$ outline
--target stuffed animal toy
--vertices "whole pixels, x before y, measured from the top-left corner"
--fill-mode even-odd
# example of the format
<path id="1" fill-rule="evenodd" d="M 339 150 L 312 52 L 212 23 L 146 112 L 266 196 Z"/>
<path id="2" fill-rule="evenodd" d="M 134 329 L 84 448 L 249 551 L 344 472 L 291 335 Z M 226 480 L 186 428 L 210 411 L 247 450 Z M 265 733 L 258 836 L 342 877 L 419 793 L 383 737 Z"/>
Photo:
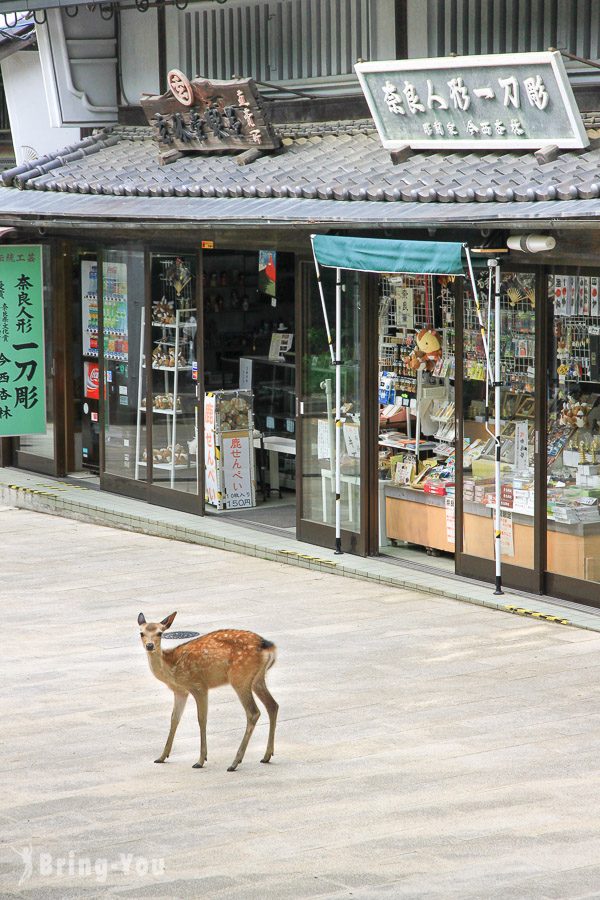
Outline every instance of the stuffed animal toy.
<path id="1" fill-rule="evenodd" d="M 578 401 L 570 395 L 564 403 L 560 416 L 560 423 L 566 426 L 580 428 L 586 427 L 588 423 L 588 418 L 591 408 L 590 404 Z"/>
<path id="2" fill-rule="evenodd" d="M 415 341 L 416 344 L 409 356 L 405 357 L 403 361 L 408 368 L 414 371 L 421 369 L 428 371 L 433 371 L 437 362 L 442 357 L 441 342 L 440 335 L 434 329 L 424 328 L 416 334 Z"/>

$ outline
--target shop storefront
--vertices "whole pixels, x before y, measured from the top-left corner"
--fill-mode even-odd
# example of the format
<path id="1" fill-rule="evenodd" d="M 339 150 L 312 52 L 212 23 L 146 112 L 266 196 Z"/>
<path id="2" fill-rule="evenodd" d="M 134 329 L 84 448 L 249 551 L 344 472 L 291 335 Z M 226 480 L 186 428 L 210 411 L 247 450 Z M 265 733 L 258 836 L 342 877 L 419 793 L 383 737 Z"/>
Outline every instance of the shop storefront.
<path id="1" fill-rule="evenodd" d="M 3 241 L 43 246 L 46 342 L 46 434 L 1 440 L 2 463 L 56 475 L 97 473 L 100 488 L 194 513 L 235 516 L 285 505 L 287 532 L 316 545 L 335 547 L 336 493 L 340 494 L 342 551 L 366 556 L 381 553 L 404 565 L 494 582 L 495 451 L 494 400 L 475 297 L 469 280 L 447 275 L 341 271 L 341 367 L 332 364 L 310 239 L 313 233 L 466 243 L 471 249 L 487 344 L 500 346 L 500 496 L 503 581 L 506 585 L 595 604 L 600 572 L 600 307 L 599 186 L 594 182 L 599 150 L 566 151 L 540 166 L 528 152 L 415 154 L 404 163 L 392 164 L 370 122 L 313 125 L 311 138 L 289 126 L 284 152 L 260 159 L 255 169 L 212 157 L 160 166 L 149 134 L 123 128 L 94 138 L 66 156 L 5 175 L 0 198 L 2 221 L 17 230 Z M 534 232 L 554 239 L 539 252 L 508 248 L 507 238 Z M 336 271 L 322 272 L 323 295 L 331 323 L 335 321 Z M 489 259 L 500 264 L 499 318 L 491 314 Z M 341 467 L 336 491 L 336 369 L 341 386 Z"/>
<path id="2" fill-rule="evenodd" d="M 81 247 L 76 241 L 45 244 L 47 434 L 3 441 L 3 462 L 47 473 L 98 471 L 102 488 L 202 514 L 206 489 L 203 429 L 205 395 L 249 391 L 255 432 L 294 443 L 293 451 L 278 458 L 277 474 L 297 504 L 297 536 L 316 544 L 335 545 L 335 381 L 312 260 L 291 249 L 275 258 L 287 264 L 288 299 L 272 308 L 266 295 L 256 319 L 245 327 L 258 300 L 258 250 L 202 250 L 136 245 Z M 452 276 L 343 273 L 342 457 L 341 484 L 343 550 L 366 555 L 379 552 L 407 563 L 494 581 L 494 456 L 493 395 L 486 383 L 486 360 L 470 282 Z M 507 585 L 593 603 L 600 576 L 600 427 L 600 268 L 573 265 L 578 243 L 590 245 L 591 231 L 564 240 L 565 263 L 527 265 L 513 253 L 501 256 L 501 488 L 503 580 Z M 497 325 L 488 312 L 489 253 L 476 254 L 475 273 L 491 346 Z M 279 361 L 269 360 L 269 346 L 281 323 L 294 337 L 294 350 Z M 336 273 L 323 272 L 324 294 L 333 320 Z M 238 294 L 240 326 L 222 328 L 232 294 Z M 259 489 L 252 503 L 266 502 Z"/>

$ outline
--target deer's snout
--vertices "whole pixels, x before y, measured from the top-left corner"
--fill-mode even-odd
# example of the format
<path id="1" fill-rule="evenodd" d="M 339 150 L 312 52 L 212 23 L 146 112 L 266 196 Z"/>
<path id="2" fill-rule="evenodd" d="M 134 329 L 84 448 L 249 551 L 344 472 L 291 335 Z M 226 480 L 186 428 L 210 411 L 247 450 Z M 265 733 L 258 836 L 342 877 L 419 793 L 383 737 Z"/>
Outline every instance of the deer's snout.
<path id="1" fill-rule="evenodd" d="M 155 648 L 155 644 L 152 642 L 148 642 L 145 644 L 146 650 L 151 651 L 153 651 Z"/>

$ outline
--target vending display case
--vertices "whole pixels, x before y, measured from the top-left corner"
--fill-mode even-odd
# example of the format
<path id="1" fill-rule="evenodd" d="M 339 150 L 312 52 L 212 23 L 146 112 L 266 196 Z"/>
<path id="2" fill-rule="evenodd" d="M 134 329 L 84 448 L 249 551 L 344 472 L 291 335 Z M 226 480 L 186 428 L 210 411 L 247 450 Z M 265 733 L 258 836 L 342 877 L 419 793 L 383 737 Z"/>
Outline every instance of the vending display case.
<path id="1" fill-rule="evenodd" d="M 254 452 L 253 400 L 251 391 L 232 390 L 206 393 L 204 401 L 205 502 L 219 510 L 248 508 L 256 505 L 256 494 Z"/>

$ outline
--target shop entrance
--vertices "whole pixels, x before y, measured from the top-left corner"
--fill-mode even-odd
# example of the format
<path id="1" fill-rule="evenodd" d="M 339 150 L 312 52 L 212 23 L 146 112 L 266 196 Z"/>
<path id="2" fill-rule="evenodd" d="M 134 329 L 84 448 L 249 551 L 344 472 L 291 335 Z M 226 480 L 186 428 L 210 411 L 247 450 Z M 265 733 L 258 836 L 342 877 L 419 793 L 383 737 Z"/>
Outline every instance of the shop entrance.
<path id="1" fill-rule="evenodd" d="M 296 414 L 295 289 L 294 254 L 274 250 L 235 251 L 203 250 L 204 334 L 204 388 L 206 395 L 204 426 L 207 511 L 261 528 L 296 534 Z"/>
<path id="2" fill-rule="evenodd" d="M 314 264 L 313 260 L 299 265 L 299 279 L 302 298 L 298 318 L 299 333 L 298 452 L 298 537 L 302 540 L 331 548 L 335 546 L 336 528 L 336 490 L 335 391 L 336 369 L 332 362 Z M 372 356 L 368 276 L 352 271 L 341 270 L 341 277 L 341 399 L 341 458 L 340 491 L 341 541 L 342 551 L 365 555 L 372 550 L 369 458 L 361 450 L 369 445 L 372 404 L 365 402 L 372 390 L 371 365 Z M 335 322 L 336 273 L 334 269 L 322 269 L 323 298 L 330 323 Z M 336 340 L 335 328 L 332 323 L 332 340 Z"/>

